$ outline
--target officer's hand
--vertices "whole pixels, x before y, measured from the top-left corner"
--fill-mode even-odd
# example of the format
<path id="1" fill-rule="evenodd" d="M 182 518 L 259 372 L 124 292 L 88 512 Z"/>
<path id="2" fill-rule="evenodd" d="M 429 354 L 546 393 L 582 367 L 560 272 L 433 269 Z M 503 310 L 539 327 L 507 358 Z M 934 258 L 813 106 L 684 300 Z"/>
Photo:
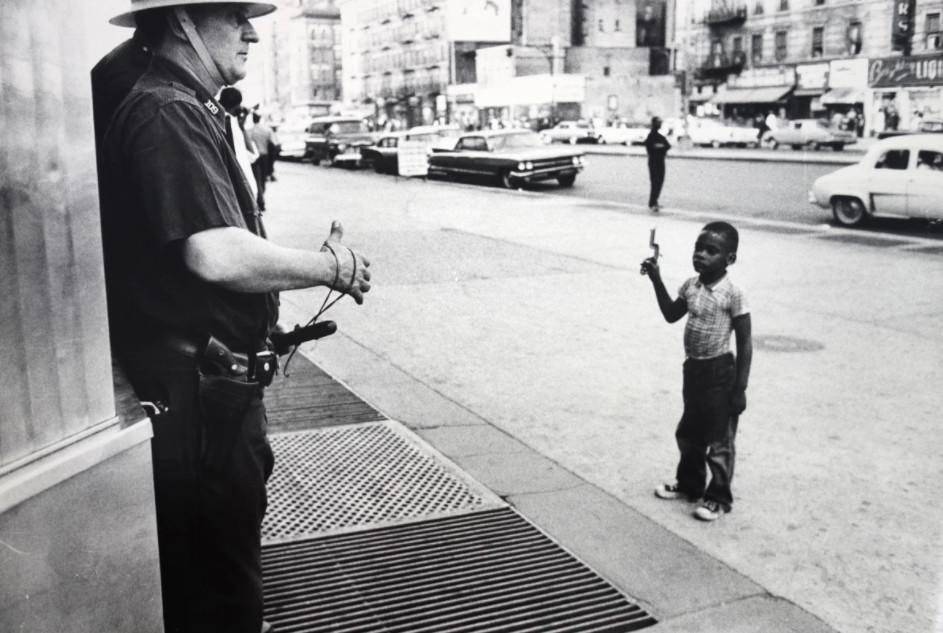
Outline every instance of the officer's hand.
<path id="1" fill-rule="evenodd" d="M 363 295 L 370 290 L 370 262 L 362 255 L 341 244 L 343 229 L 339 221 L 333 221 L 330 234 L 322 247 L 321 252 L 333 252 L 336 258 L 334 262 L 336 283 L 332 284 L 332 289 L 348 294 L 354 298 L 357 304 L 362 304 L 364 299 Z"/>
<path id="2" fill-rule="evenodd" d="M 747 404 L 745 391 L 736 389 L 730 394 L 730 403 L 731 413 L 734 415 L 739 415 L 745 411 Z"/>
<path id="3" fill-rule="evenodd" d="M 660 278 L 660 269 L 656 259 L 652 257 L 645 259 L 641 264 L 641 274 L 650 276 L 654 280 Z"/>

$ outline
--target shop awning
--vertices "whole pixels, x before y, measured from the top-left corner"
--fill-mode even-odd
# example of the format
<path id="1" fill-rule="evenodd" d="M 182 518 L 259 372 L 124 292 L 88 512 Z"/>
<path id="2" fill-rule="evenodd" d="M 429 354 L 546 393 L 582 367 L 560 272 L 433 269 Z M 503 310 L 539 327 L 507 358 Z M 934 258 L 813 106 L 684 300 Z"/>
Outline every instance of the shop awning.
<path id="1" fill-rule="evenodd" d="M 716 104 L 742 104 L 765 103 L 774 103 L 780 101 L 792 90 L 792 86 L 776 86 L 771 87 L 732 89 L 714 95 L 711 101 Z"/>
<path id="2" fill-rule="evenodd" d="M 864 90 L 855 88 L 833 88 L 823 95 L 821 101 L 822 105 L 831 104 L 851 104 L 864 103 L 865 98 Z"/>
<path id="3" fill-rule="evenodd" d="M 823 95 L 827 90 L 824 88 L 797 88 L 792 94 L 792 96 L 801 97 L 815 97 Z"/>

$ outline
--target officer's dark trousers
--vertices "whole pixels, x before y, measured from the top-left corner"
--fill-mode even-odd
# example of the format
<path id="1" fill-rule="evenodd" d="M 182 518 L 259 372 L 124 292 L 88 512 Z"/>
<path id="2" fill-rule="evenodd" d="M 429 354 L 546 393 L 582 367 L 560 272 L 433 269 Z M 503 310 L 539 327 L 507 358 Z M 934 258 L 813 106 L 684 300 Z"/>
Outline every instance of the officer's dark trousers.
<path id="1" fill-rule="evenodd" d="M 732 353 L 706 360 L 686 359 L 683 369 L 683 389 L 684 411 L 675 434 L 680 456 L 676 477 L 679 488 L 689 497 L 716 501 L 729 511 L 733 501 L 731 486 L 734 471 L 736 434 L 738 418 L 730 413 L 730 395 L 736 379 L 735 362 Z M 707 476 L 708 469 L 710 473 L 709 483 Z"/>
<path id="2" fill-rule="evenodd" d="M 261 391 L 252 401 L 226 459 L 218 467 L 206 468 L 203 457 L 209 425 L 198 404 L 198 380 L 194 360 L 165 349 L 148 347 L 122 356 L 122 364 L 141 401 L 162 401 L 170 407 L 167 413 L 152 418 L 154 434 L 152 445 L 157 522 L 165 627 L 166 633 L 259 633 L 263 614 L 262 594 L 260 528 L 266 505 L 265 483 L 273 467 L 273 455 L 265 434 L 266 421 Z"/>
<path id="3" fill-rule="evenodd" d="M 650 158 L 648 162 L 648 166 L 650 177 L 650 195 L 648 205 L 650 207 L 658 206 L 658 202 L 665 178 L 665 162 L 664 158 Z"/>

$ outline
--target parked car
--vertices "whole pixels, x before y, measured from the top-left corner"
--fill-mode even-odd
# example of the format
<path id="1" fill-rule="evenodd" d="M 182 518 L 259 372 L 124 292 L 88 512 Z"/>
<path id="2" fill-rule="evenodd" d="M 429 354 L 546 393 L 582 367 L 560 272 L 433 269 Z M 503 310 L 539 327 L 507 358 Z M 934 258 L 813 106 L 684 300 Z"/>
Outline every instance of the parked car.
<path id="1" fill-rule="evenodd" d="M 541 135 L 550 142 L 563 142 L 572 144 L 581 143 L 594 143 L 598 142 L 599 134 L 592 124 L 586 121 L 563 121 L 552 127 L 542 131 Z"/>
<path id="2" fill-rule="evenodd" d="M 307 134 L 307 129 L 311 122 L 311 119 L 297 119 L 283 122 L 277 126 L 276 132 L 280 147 L 279 158 L 286 159 L 302 159 L 306 157 L 306 147 L 305 138 Z"/>
<path id="3" fill-rule="evenodd" d="M 461 133 L 461 129 L 457 126 L 418 126 L 406 131 L 392 132 L 381 135 L 375 144 L 361 147 L 361 166 L 372 166 L 377 173 L 398 173 L 398 148 L 400 143 L 404 141 L 414 141 L 426 145 L 427 151 L 431 153 L 433 148 L 446 149 L 452 149 Z"/>
<path id="4" fill-rule="evenodd" d="M 835 221 L 844 226 L 859 225 L 873 216 L 903 216 L 943 220 L 943 134 L 916 134 L 899 136 L 877 141 L 867 152 L 859 163 L 838 169 L 815 180 L 809 193 L 809 201 L 823 208 L 831 208 Z"/>
<path id="5" fill-rule="evenodd" d="M 643 123 L 625 123 L 614 126 L 611 126 L 597 129 L 597 143 L 604 144 L 640 145 L 643 144 L 650 131 L 650 125 Z"/>
<path id="6" fill-rule="evenodd" d="M 305 140 L 305 156 L 312 159 L 315 163 L 326 160 L 330 165 L 353 167 L 360 165 L 360 147 L 375 143 L 376 137 L 360 117 L 338 116 L 325 116 L 312 119 L 307 129 Z"/>
<path id="7" fill-rule="evenodd" d="M 524 183 L 556 179 L 562 187 L 571 187 L 585 164 L 583 152 L 567 148 L 556 148 L 548 146 L 538 133 L 524 129 L 473 132 L 461 135 L 452 151 L 434 150 L 429 159 L 429 176 L 454 177 L 473 177 L 497 180 L 507 188 L 515 188 Z"/>
<path id="8" fill-rule="evenodd" d="M 756 147 L 759 143 L 759 130 L 753 127 L 734 125 L 716 119 L 702 118 L 693 118 L 688 123 L 688 134 L 693 145 L 702 146 L 721 147 L 725 146 Z"/>
<path id="9" fill-rule="evenodd" d="M 943 120 L 938 120 L 929 119 L 918 122 L 917 130 L 913 131 L 907 130 L 885 130 L 877 134 L 879 139 L 916 133 L 943 133 Z"/>
<path id="10" fill-rule="evenodd" d="M 777 129 L 769 130 L 764 134 L 763 141 L 768 147 L 775 148 L 781 145 L 788 145 L 797 150 L 806 147 L 813 150 L 817 150 L 825 146 L 830 147 L 836 151 L 841 150 L 847 145 L 854 144 L 857 138 L 853 132 L 840 129 L 831 125 L 827 121 L 820 119 L 800 119 L 782 122 Z"/>

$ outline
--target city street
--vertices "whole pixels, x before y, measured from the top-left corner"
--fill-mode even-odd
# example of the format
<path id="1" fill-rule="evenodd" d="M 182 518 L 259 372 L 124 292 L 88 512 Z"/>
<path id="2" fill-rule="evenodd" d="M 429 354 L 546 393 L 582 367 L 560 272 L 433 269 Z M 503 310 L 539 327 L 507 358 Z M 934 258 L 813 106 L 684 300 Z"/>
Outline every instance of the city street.
<path id="1" fill-rule="evenodd" d="M 808 179 L 837 167 L 671 159 L 661 215 L 653 216 L 644 208 L 647 185 L 644 158 L 590 155 L 590 165 L 572 190 L 538 187 L 532 191 L 408 179 L 294 163 L 277 163 L 278 181 L 269 185 L 265 218 L 270 239 L 286 246 L 318 248 L 335 218 L 343 223 L 346 243 L 364 252 L 372 262 L 373 288 L 362 307 L 345 298 L 325 315 L 339 324 L 337 335 L 304 348 L 322 367 L 382 410 L 384 395 L 402 383 L 420 383 L 534 449 L 748 577 L 774 595 L 792 601 L 842 633 L 918 633 L 942 630 L 943 515 L 936 493 L 943 480 L 939 451 L 943 340 L 939 327 L 943 281 L 939 235 L 897 223 L 891 236 L 882 230 L 850 231 L 828 226 L 830 216 L 805 202 Z M 735 510 L 713 525 L 691 519 L 692 505 L 655 499 L 652 488 L 672 479 L 677 455 L 672 433 L 681 409 L 682 324 L 665 324 L 647 278 L 639 275 L 639 262 L 649 255 L 649 229 L 657 226 L 665 281 L 672 293 L 692 271 L 689 255 L 701 224 L 712 218 L 730 219 L 741 231 L 741 248 L 731 276 L 744 287 L 751 302 L 755 350 L 748 408 L 740 422 Z M 323 289 L 282 294 L 284 323 L 304 322 L 322 305 Z M 367 364 L 385 368 L 383 384 L 360 379 Z"/>

